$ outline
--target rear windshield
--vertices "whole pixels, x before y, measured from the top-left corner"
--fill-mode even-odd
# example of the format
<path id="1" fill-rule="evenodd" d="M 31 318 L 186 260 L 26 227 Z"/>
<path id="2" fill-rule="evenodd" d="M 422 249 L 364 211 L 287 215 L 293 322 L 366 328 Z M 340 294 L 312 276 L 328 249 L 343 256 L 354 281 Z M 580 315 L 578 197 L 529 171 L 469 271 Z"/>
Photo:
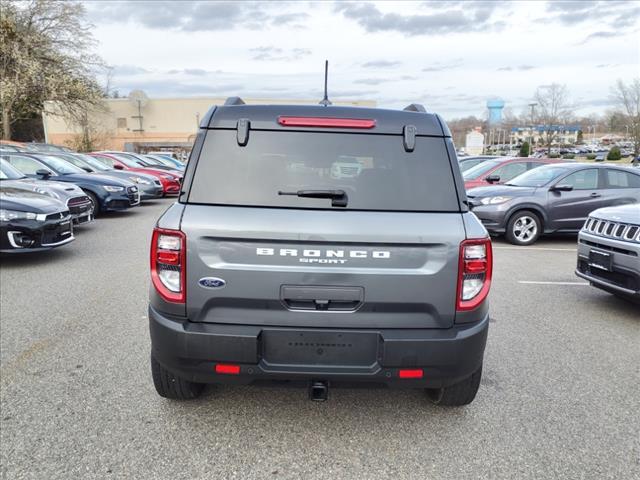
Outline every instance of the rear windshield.
<path id="1" fill-rule="evenodd" d="M 209 130 L 197 163 L 188 199 L 189 203 L 208 204 L 323 209 L 343 209 L 364 210 L 454 212 L 460 211 L 454 181 L 443 138 L 417 137 L 414 152 L 405 152 L 401 136 L 389 135 L 340 134 L 321 132 L 293 132 L 251 131 L 248 143 L 245 147 L 238 146 L 236 130 Z M 347 207 L 333 206 L 331 198 L 306 198 L 295 195 L 283 195 L 278 192 L 296 193 L 303 190 L 342 191 L 348 196 Z"/>

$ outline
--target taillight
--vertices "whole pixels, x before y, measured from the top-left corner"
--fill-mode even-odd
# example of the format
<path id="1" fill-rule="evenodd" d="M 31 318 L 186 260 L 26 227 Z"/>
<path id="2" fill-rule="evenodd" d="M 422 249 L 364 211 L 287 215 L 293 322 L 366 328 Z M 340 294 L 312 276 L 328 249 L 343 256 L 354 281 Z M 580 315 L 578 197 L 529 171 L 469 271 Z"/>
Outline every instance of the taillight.
<path id="1" fill-rule="evenodd" d="M 475 309 L 484 301 L 489 293 L 492 275 L 492 250 L 491 241 L 488 237 L 484 239 L 473 239 L 463 241 L 460 245 L 459 262 L 458 283 L 456 305 L 456 311 L 466 311 Z"/>
<path id="2" fill-rule="evenodd" d="M 185 284 L 186 272 L 186 237 L 184 233 L 178 230 L 173 230 L 154 228 L 151 245 L 151 274 L 152 282 L 157 292 L 164 300 L 174 303 L 184 303 L 186 296 Z"/>

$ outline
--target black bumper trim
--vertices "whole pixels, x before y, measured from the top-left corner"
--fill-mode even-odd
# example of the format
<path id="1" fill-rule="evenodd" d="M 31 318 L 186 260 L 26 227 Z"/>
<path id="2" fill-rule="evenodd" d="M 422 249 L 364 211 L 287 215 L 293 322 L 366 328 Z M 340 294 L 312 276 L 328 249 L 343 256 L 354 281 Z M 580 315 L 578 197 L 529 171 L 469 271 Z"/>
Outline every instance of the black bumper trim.
<path id="1" fill-rule="evenodd" d="M 178 376 L 194 382 L 248 384 L 262 380 L 309 380 L 314 379 L 359 381 L 379 383 L 394 386 L 429 387 L 434 388 L 451 385 L 471 375 L 481 366 L 488 332 L 489 316 L 476 323 L 455 326 L 448 329 L 376 329 L 360 331 L 369 335 L 376 333 L 379 339 L 378 353 L 374 363 L 366 367 L 355 365 L 340 365 L 335 360 L 329 365 L 296 364 L 288 365 L 270 365 L 263 357 L 262 335 L 264 331 L 286 330 L 296 332 L 341 331 L 334 329 L 315 329 L 196 323 L 162 314 L 149 306 L 150 330 L 153 356 L 166 368 Z M 400 380 L 397 373 L 399 368 L 424 368 L 424 379 Z M 218 375 L 213 370 L 217 363 L 239 364 L 241 368 L 240 375 Z M 345 329 L 350 334 L 359 330 Z"/>

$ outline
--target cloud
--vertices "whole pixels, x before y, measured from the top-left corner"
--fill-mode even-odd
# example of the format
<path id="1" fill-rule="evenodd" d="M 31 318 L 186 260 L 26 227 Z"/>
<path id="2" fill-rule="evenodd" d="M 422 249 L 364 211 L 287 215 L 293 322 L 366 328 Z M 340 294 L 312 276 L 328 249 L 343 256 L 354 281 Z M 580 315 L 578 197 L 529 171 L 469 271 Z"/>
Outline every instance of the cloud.
<path id="1" fill-rule="evenodd" d="M 306 48 L 300 48 L 286 49 L 270 46 L 262 46 L 249 49 L 251 51 L 253 60 L 264 61 L 285 61 L 298 60 L 306 56 L 311 55 L 312 51 Z"/>
<path id="2" fill-rule="evenodd" d="M 561 1 L 549 1 L 546 5 L 547 14 L 544 21 L 555 21 L 563 24 L 569 26 L 592 22 L 604 27 L 617 28 L 630 27 L 639 23 L 640 11 L 640 7 L 637 2 L 627 1 L 628 0 L 584 1 L 563 0 Z"/>
<path id="3" fill-rule="evenodd" d="M 238 28 L 261 29 L 268 27 L 290 26 L 295 22 L 303 22 L 309 18 L 309 14 L 301 11 L 291 11 L 290 4 L 275 2 L 192 1 L 165 2 L 138 0 L 134 2 L 87 2 L 86 6 L 90 17 L 97 23 L 123 23 L 130 22 L 154 29 L 179 30 L 188 32 L 233 30 Z M 282 14 L 282 8 L 290 10 Z"/>
<path id="4" fill-rule="evenodd" d="M 449 62 L 436 62 L 422 69 L 423 72 L 437 72 L 454 69 L 459 67 L 463 65 L 463 60 L 459 58 L 453 60 Z"/>
<path id="5" fill-rule="evenodd" d="M 401 65 L 403 63 L 399 61 L 377 60 L 375 61 L 369 61 L 362 64 L 362 67 L 367 68 L 388 68 Z"/>
<path id="6" fill-rule="evenodd" d="M 397 32 L 406 36 L 425 35 L 430 35 L 479 31 L 500 27 L 498 23 L 491 23 L 492 14 L 498 5 L 496 2 L 467 1 L 469 2 L 444 2 L 440 4 L 428 1 L 423 7 L 429 13 L 403 15 L 395 12 L 384 13 L 371 3 L 337 3 L 335 9 L 346 18 L 355 21 L 368 32 L 391 31 Z"/>
<path id="7" fill-rule="evenodd" d="M 358 79 L 354 80 L 354 83 L 369 85 L 377 85 L 390 81 L 390 79 L 376 78 L 364 78 L 362 79 Z"/>
<path id="8" fill-rule="evenodd" d="M 586 37 L 580 44 L 583 44 L 595 39 L 602 38 L 611 38 L 619 36 L 620 34 L 615 32 L 603 31 L 599 31 L 591 34 Z"/>
<path id="9" fill-rule="evenodd" d="M 497 71 L 527 71 L 536 68 L 535 66 L 529 65 L 521 65 L 517 66 L 506 66 L 498 68 Z"/>
<path id="10" fill-rule="evenodd" d="M 112 67 L 112 71 L 114 75 L 135 75 L 149 73 L 150 71 L 144 68 L 138 66 L 132 65 L 116 65 Z"/>

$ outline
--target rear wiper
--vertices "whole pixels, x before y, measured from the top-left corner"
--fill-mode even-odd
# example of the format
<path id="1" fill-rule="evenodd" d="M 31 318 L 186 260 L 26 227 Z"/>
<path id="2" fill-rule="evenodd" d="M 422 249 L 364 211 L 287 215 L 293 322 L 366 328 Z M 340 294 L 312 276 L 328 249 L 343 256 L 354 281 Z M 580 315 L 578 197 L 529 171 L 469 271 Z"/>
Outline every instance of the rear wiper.
<path id="1" fill-rule="evenodd" d="M 278 191 L 278 195 L 287 195 L 308 198 L 330 198 L 332 201 L 332 206 L 337 207 L 346 207 L 348 203 L 348 196 L 344 190 L 299 190 L 292 192 Z"/>

